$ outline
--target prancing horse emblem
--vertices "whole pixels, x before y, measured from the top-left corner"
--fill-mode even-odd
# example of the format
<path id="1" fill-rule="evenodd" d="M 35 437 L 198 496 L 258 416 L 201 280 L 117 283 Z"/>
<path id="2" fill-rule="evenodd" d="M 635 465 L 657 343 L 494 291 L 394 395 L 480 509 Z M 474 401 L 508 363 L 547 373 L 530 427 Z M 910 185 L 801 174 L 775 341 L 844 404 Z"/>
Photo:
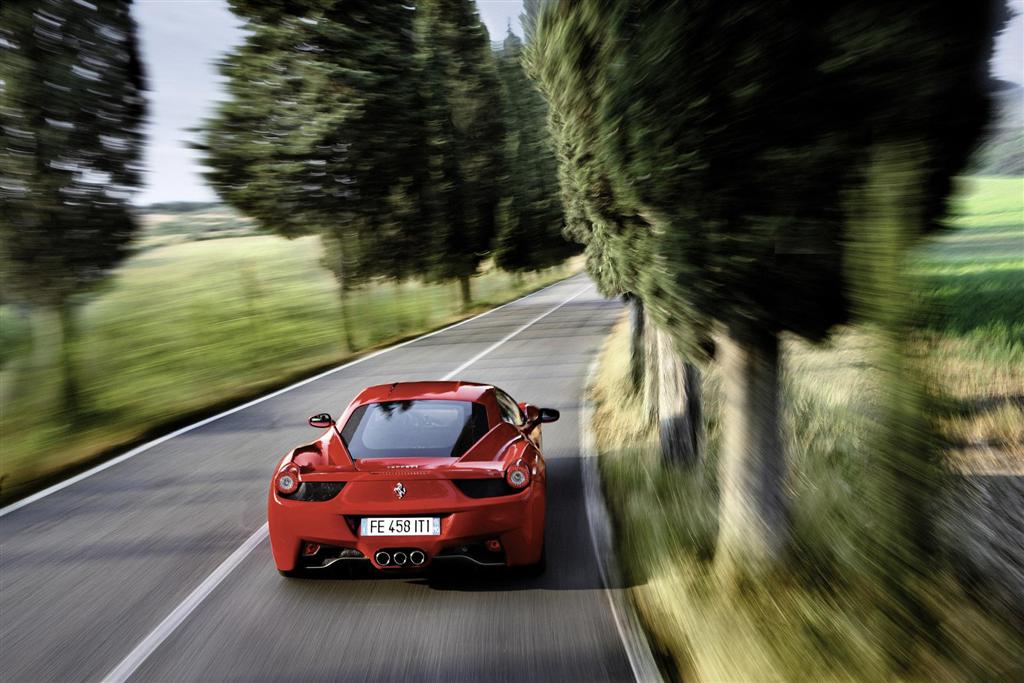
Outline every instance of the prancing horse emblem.
<path id="1" fill-rule="evenodd" d="M 402 483 L 400 482 L 396 484 L 393 490 L 395 493 L 398 499 L 402 499 L 406 495 L 406 490 Z"/>

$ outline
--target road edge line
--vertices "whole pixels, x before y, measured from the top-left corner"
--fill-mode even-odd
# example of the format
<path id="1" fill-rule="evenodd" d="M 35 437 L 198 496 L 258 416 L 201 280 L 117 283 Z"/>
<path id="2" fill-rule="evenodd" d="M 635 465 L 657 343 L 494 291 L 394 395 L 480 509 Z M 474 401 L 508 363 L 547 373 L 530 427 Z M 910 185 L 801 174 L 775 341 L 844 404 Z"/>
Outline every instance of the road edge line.
<path id="1" fill-rule="evenodd" d="M 601 578 L 617 630 L 635 679 L 641 683 L 663 683 L 664 679 L 654 657 L 646 634 L 632 605 L 625 597 L 621 573 L 614 558 L 614 534 L 602 490 L 593 433 L 590 427 L 593 409 L 588 393 L 596 376 L 602 353 L 600 349 L 588 369 L 581 402 L 579 440 L 585 505 L 590 535 Z"/>
<path id="2" fill-rule="evenodd" d="M 576 273 L 528 294 L 473 316 L 436 330 L 378 350 L 256 398 L 244 403 L 175 430 L 138 446 L 84 471 L 0 508 L 0 519 L 5 516 L 92 476 L 126 461 L 167 441 L 263 402 L 383 354 L 463 325 L 495 312 L 520 301 L 542 293 L 579 275 Z"/>
<path id="3" fill-rule="evenodd" d="M 268 523 L 265 522 L 258 530 L 251 535 L 209 575 L 182 601 L 109 673 L 103 679 L 103 683 L 121 683 L 127 680 L 148 658 L 188 617 L 223 581 L 268 536 Z"/>

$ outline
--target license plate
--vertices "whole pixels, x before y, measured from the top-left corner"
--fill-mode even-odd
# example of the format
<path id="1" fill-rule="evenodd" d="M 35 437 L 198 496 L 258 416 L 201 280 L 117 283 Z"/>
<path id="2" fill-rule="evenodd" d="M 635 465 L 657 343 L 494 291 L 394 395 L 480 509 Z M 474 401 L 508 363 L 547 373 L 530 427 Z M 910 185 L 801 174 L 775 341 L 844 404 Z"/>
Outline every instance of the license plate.
<path id="1" fill-rule="evenodd" d="M 440 519 L 436 517 L 370 517 L 361 519 L 360 530 L 360 536 L 433 536 L 440 535 Z"/>

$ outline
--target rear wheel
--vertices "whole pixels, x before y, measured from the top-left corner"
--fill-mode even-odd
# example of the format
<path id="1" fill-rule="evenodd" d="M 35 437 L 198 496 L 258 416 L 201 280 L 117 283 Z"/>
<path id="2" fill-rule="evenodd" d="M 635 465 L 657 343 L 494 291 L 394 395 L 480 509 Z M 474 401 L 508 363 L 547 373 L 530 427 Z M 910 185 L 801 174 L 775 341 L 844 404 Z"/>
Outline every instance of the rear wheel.
<path id="1" fill-rule="evenodd" d="M 519 567 L 516 573 L 519 577 L 531 579 L 539 577 L 543 575 L 546 569 L 546 541 L 542 546 L 541 554 L 539 559 L 536 563 Z"/>
<path id="2" fill-rule="evenodd" d="M 308 578 L 309 574 L 307 569 L 296 567 L 295 569 L 289 570 L 278 570 L 280 575 L 287 578 L 296 579 Z"/>

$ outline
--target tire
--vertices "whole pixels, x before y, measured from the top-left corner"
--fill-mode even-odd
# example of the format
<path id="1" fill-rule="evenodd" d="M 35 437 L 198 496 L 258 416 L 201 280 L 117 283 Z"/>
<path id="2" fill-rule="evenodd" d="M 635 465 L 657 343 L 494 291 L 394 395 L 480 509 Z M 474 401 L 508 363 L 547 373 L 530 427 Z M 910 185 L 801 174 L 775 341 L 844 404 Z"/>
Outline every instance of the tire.
<path id="1" fill-rule="evenodd" d="M 309 574 L 305 569 L 300 568 L 296 568 L 291 570 L 282 570 L 278 569 L 279 574 L 283 577 L 291 579 L 301 579 L 308 578 Z"/>
<path id="2" fill-rule="evenodd" d="M 519 567 L 515 573 L 519 577 L 529 579 L 533 579 L 541 577 L 546 572 L 546 541 L 542 546 L 541 554 L 539 559 L 536 563 Z"/>

